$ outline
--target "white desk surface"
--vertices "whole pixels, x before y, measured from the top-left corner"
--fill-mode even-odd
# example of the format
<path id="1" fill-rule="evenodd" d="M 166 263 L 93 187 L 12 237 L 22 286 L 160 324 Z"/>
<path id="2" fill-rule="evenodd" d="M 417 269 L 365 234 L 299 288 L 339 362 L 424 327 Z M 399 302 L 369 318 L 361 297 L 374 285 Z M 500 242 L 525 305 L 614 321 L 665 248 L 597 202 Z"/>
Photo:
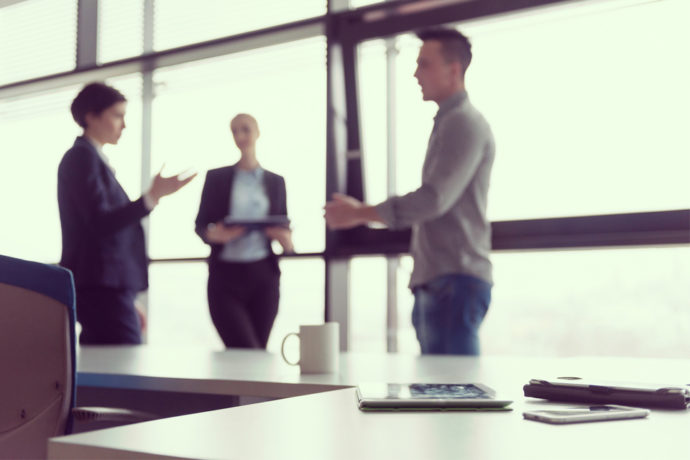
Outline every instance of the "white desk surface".
<path id="1" fill-rule="evenodd" d="M 193 381 L 229 382 L 226 387 L 219 383 L 221 391 L 246 390 L 246 394 L 270 396 L 305 394 L 316 388 L 333 389 L 363 381 L 430 381 L 483 382 L 514 401 L 512 412 L 361 413 L 356 406 L 354 389 L 343 389 L 120 427 L 52 439 L 49 444 L 49 458 L 197 458 L 220 459 L 528 459 L 690 459 L 690 411 L 653 410 L 647 419 L 554 426 L 522 419 L 522 411 L 552 404 L 522 397 L 522 387 L 530 378 L 575 375 L 602 379 L 690 383 L 690 360 L 665 360 L 610 358 L 570 358 L 458 357 L 343 354 L 339 375 L 300 376 L 297 370 L 282 364 L 281 358 L 262 352 L 210 352 L 207 360 L 170 357 L 169 363 L 162 360 L 158 350 L 142 348 L 130 356 L 134 363 L 100 362 L 109 355 L 128 355 L 126 351 L 96 350 L 89 358 L 100 357 L 92 364 L 83 352 L 81 370 L 94 377 L 100 372 L 130 378 L 129 383 L 143 384 L 162 383 L 168 372 L 179 388 L 211 388 Z M 140 383 L 135 382 L 136 372 L 141 372 Z"/>
<path id="2" fill-rule="evenodd" d="M 77 384 L 81 386 L 141 390 L 167 391 L 276 398 L 289 397 L 331 390 L 340 380 L 334 376 L 301 376 L 297 367 L 286 364 L 280 356 L 257 350 L 214 351 L 196 348 L 157 348 L 149 346 L 123 346 L 119 347 L 80 347 L 77 357 L 78 369 Z"/>
<path id="3" fill-rule="evenodd" d="M 289 397 L 354 386 L 363 381 L 411 381 L 422 378 L 432 381 L 453 381 L 460 377 L 467 379 L 478 378 L 492 369 L 515 374 L 516 361 L 509 357 L 486 357 L 480 358 L 449 356 L 420 356 L 416 355 L 344 353 L 340 355 L 340 373 L 333 374 L 300 375 L 299 368 L 285 363 L 280 355 L 254 350 L 238 350 L 216 351 L 194 348 L 158 348 L 150 346 L 122 346 L 118 347 L 83 347 L 78 350 L 78 386 L 200 393 L 276 398 Z M 520 358 L 519 365 L 522 370 L 537 372 L 545 368 L 562 373 L 573 373 L 577 368 L 576 360 L 557 360 L 546 358 Z M 487 367 L 480 364 L 488 360 L 495 365 Z M 526 378 L 534 377 L 528 372 L 524 372 Z M 490 375 L 485 377 L 494 380 Z"/>

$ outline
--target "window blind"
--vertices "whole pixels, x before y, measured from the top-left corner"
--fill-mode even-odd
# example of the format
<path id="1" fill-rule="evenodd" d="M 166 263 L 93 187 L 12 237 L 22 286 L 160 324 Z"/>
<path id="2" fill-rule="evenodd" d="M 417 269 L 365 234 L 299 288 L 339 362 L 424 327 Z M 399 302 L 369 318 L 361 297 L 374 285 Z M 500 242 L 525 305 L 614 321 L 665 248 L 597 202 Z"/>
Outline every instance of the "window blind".
<path id="1" fill-rule="evenodd" d="M 0 7 L 0 85 L 71 70 L 75 67 L 77 17 L 77 0 L 27 0 Z"/>

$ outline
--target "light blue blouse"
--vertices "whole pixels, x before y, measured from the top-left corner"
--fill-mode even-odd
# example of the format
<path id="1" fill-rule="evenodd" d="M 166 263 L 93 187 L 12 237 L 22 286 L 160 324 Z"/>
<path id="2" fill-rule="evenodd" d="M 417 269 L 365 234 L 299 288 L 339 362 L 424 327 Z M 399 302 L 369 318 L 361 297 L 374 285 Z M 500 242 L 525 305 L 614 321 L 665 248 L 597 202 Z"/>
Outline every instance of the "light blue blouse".
<path id="1" fill-rule="evenodd" d="M 230 214 L 233 218 L 244 219 L 254 219 L 266 217 L 269 211 L 269 199 L 266 193 L 263 182 L 264 170 L 259 167 L 253 170 L 245 170 L 235 169 L 231 193 Z M 251 262 L 266 258 L 269 254 L 266 236 L 262 230 L 250 230 L 240 237 L 225 244 L 220 256 L 221 260 L 229 262 Z"/>

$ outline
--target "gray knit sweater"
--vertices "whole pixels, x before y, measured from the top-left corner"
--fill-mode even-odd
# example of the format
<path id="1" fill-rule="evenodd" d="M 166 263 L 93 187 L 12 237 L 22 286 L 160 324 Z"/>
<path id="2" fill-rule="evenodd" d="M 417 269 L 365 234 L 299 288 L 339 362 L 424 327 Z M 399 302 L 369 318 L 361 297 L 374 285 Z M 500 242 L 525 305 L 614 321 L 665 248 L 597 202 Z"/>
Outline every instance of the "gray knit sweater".
<path id="1" fill-rule="evenodd" d="M 411 289 L 442 275 L 455 273 L 470 275 L 492 283 L 492 268 L 489 256 L 491 245 L 491 228 L 486 216 L 487 200 L 491 169 L 495 153 L 495 143 L 489 124 L 470 102 L 465 91 L 461 91 L 440 104 L 430 138 L 422 171 L 422 185 L 416 190 L 402 196 L 392 197 L 376 206 L 378 212 L 388 227 L 393 229 L 411 227 L 412 233 L 410 252 L 415 262 L 409 285 Z"/>

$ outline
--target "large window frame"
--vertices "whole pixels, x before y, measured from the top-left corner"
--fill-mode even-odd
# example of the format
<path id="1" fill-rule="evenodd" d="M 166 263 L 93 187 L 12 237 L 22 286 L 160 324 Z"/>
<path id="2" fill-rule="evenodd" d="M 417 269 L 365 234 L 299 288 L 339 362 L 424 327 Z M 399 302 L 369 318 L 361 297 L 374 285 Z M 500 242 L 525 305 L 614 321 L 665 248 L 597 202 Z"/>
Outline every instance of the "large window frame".
<path id="1" fill-rule="evenodd" d="M 328 0 L 328 9 L 325 15 L 157 52 L 152 50 L 154 0 L 144 0 L 144 51 L 141 55 L 98 65 L 98 1 L 79 0 L 78 4 L 77 51 L 74 70 L 12 83 L 0 86 L 0 98 L 18 97 L 74 84 L 139 72 L 142 76 L 142 151 L 151 152 L 151 102 L 153 98 L 152 74 L 154 70 L 173 65 L 324 35 L 327 41 L 327 75 L 326 200 L 335 192 L 343 192 L 361 199 L 366 197 L 363 178 L 356 56 L 357 46 L 364 41 L 376 38 L 387 38 L 428 26 L 449 24 L 531 9 L 592 2 L 588 0 L 503 0 L 488 2 L 481 0 L 433 1 L 400 0 L 384 2 L 352 10 L 347 0 Z M 666 211 L 567 217 L 493 222 L 493 251 L 626 246 L 690 245 L 690 208 Z M 388 296 L 395 296 L 394 275 L 396 257 L 407 252 L 410 235 L 408 231 L 393 231 L 361 227 L 347 231 L 326 231 L 326 245 L 323 252 L 290 255 L 284 257 L 322 257 L 325 262 L 325 319 L 341 322 L 341 348 L 348 349 L 348 302 L 349 259 L 355 255 L 380 254 L 390 256 Z M 151 173 L 150 157 L 144 153 L 141 171 L 142 189 L 147 186 Z M 174 261 L 195 262 L 204 258 L 151 259 L 154 264 Z M 388 329 L 396 327 L 391 305 L 396 299 L 389 297 Z M 394 340 L 388 342 L 389 352 L 396 349 Z"/>
<path id="2" fill-rule="evenodd" d="M 419 8 L 408 8 L 410 2 L 389 2 L 359 9 L 345 13 L 346 20 L 338 23 L 329 36 L 329 131 L 327 193 L 340 192 L 365 200 L 366 192 L 364 184 L 356 59 L 357 46 L 366 40 L 391 37 L 429 26 L 451 24 L 534 8 L 559 5 L 560 1 L 507 1 L 487 2 L 471 1 L 455 2 L 419 2 Z M 690 243 L 690 209 L 664 211 L 532 219 L 492 222 L 492 250 L 532 250 L 626 246 L 684 245 Z M 408 251 L 410 230 L 394 231 L 363 227 L 346 231 L 332 232 L 326 241 L 327 288 L 339 293 L 348 291 L 348 260 L 355 255 L 370 254 L 389 255 L 388 309 L 392 313 L 396 288 L 393 274 L 396 257 Z M 347 324 L 349 305 L 347 297 L 331 295 L 327 293 L 326 316 Z M 389 339 L 397 321 L 395 315 L 390 312 L 387 323 Z M 397 351 L 396 341 L 388 339 L 388 351 Z M 390 178 L 393 162 L 389 161 L 388 174 Z M 389 72 L 388 86 L 395 84 Z M 388 114 L 392 112 L 390 105 L 395 103 L 389 100 Z"/>

